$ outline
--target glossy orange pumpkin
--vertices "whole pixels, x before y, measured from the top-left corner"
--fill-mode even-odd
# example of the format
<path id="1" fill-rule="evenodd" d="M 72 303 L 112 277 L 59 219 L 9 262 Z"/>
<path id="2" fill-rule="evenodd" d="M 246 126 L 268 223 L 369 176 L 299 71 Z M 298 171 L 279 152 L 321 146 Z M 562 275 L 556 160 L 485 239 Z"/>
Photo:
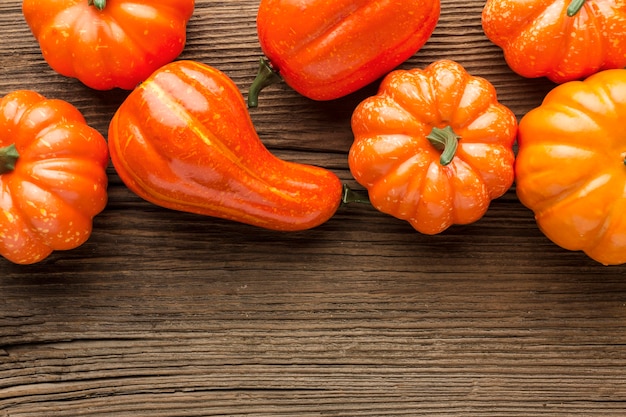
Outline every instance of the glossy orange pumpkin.
<path id="1" fill-rule="evenodd" d="M 525 77 L 531 78 L 544 76 L 557 83 L 583 78 L 603 69 L 623 68 L 626 64 L 626 3 L 621 0 L 488 0 L 482 12 L 482 23 L 485 34 L 492 42 L 502 48 L 506 61 L 512 70 Z"/>
<path id="2" fill-rule="evenodd" d="M 97 90 L 107 90 L 117 87 L 130 90 L 150 75 L 154 70 L 176 58 L 183 50 L 186 39 L 186 26 L 194 10 L 194 0 L 24 0 L 22 7 L 25 19 L 40 45 L 43 56 L 50 66 L 60 74 L 78 79 L 86 85 Z"/>
<path id="3" fill-rule="evenodd" d="M 66 101 L 47 99 L 33 91 L 17 91 L 4 96 L 0 102 L 0 255 L 17 264 L 29 264 L 41 261 L 53 251 L 72 249 L 84 243 L 92 233 L 92 218 L 103 210 L 107 201 L 107 181 L 106 167 L 108 163 L 107 145 L 102 135 L 96 130 L 88 126 L 80 112 Z"/>
<path id="4" fill-rule="evenodd" d="M 517 193 L 521 202 L 533 211 L 539 227 L 552 241 L 566 249 L 583 251 L 594 260 L 604 264 L 626 264 L 626 131 L 624 123 L 626 119 L 626 69 L 605 70 L 582 81 L 573 81 L 558 86 L 548 94 L 542 104 L 525 115 L 519 123 L 519 151 L 516 164 Z"/>
<path id="5" fill-rule="evenodd" d="M 440 14 L 440 0 L 403 1 L 359 0 L 261 0 L 257 17 L 257 26 L 260 45 L 271 66 L 289 86 L 304 96 L 316 100 L 329 100 L 339 98 L 355 91 L 383 76 L 417 52 L 426 42 L 434 30 Z M 272 75 L 267 68 L 252 86 L 249 96 L 249 107 L 256 106 L 258 93 Z"/>
<path id="6" fill-rule="evenodd" d="M 418 231 L 428 234 L 440 233 L 454 224 L 468 224 L 481 218 L 489 207 L 491 200 L 503 194 L 512 186 L 514 154 L 512 148 L 517 132 L 517 122 L 513 113 L 497 101 L 495 88 L 485 79 L 472 76 L 458 63 L 442 59 L 424 69 L 398 70 L 389 74 L 382 82 L 378 94 L 359 104 L 352 117 L 352 127 L 355 139 L 349 153 L 349 167 L 356 180 L 368 189 L 370 201 L 380 211 L 407 221 Z"/>
<path id="7" fill-rule="evenodd" d="M 130 94 L 115 114 L 110 125 L 108 137 L 112 161 L 120 177 L 131 190 L 146 200 L 162 207 L 232 220 L 270 229 L 288 231 L 308 229 L 324 223 L 335 213 L 342 199 L 343 187 L 337 176 L 324 168 L 284 161 L 271 154 L 263 145 L 254 128 L 242 96 L 234 82 L 223 73 L 207 65 L 190 61 L 176 61 L 161 68 Z"/>

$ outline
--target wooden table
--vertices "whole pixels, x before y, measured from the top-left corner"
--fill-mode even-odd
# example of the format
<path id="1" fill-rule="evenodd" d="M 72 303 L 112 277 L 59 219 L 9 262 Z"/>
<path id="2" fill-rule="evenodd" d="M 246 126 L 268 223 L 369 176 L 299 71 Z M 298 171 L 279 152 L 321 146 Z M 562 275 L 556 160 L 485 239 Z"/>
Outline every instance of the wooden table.
<path id="1" fill-rule="evenodd" d="M 626 266 L 604 267 L 579 253 L 565 251 L 548 241 L 537 228 L 532 213 L 518 202 L 514 189 L 494 202 L 484 218 L 473 225 L 454 227 L 437 236 L 420 235 L 407 224 L 361 204 L 343 207 L 327 224 L 307 232 L 277 233 L 226 221 L 175 212 L 151 205 L 128 191 L 110 166 L 110 202 L 97 218 L 89 241 L 76 250 L 54 254 L 39 264 L 20 267 L 0 258 L 0 416 L 487 416 L 617 416 L 626 414 Z M 347 154 L 352 138 L 348 120 L 357 103 L 375 92 L 376 84 L 338 101 L 320 103 L 309 101 L 282 84 L 264 90 L 259 108 L 250 111 L 261 138 L 271 151 L 285 159 L 320 165 L 336 172 L 345 182 L 355 185 L 347 168 Z M 484 2 L 443 0 L 439 26 L 424 48 L 401 67 L 422 67 L 439 58 L 452 58 L 495 84 L 501 101 L 520 117 L 538 104 L 553 85 L 545 80 L 525 80 L 513 74 L 504 63 L 501 53 L 481 32 L 480 15 Z M 53 72 L 42 59 L 37 44 L 23 20 L 18 0 L 0 1 L 0 94 L 26 88 L 73 103 L 93 126 L 106 135 L 109 120 L 127 92 L 97 92 Z M 199 0 L 188 30 L 188 44 L 181 57 L 214 65 L 232 77 L 245 95 L 255 75 L 260 54 L 254 19 L 259 0 L 235 1 Z"/>

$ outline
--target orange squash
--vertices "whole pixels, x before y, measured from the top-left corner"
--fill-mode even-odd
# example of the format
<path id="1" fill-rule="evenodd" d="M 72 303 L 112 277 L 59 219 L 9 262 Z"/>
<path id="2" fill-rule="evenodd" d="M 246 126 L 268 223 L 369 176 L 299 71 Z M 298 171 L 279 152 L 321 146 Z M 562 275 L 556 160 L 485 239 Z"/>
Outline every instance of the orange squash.
<path id="1" fill-rule="evenodd" d="M 277 74 L 291 87 L 302 95 L 315 100 L 330 100 L 345 96 L 380 78 L 416 53 L 432 35 L 440 15 L 440 0 L 403 1 L 359 0 L 261 0 L 257 16 L 257 28 L 260 45 L 269 62 L 267 67 L 262 64 L 257 81 L 251 86 L 248 103 L 250 107 L 256 107 L 260 90 L 279 78 Z"/>
<path id="2" fill-rule="evenodd" d="M 176 61 L 159 69 L 127 97 L 115 114 L 110 124 L 108 137 L 112 161 L 120 177 L 131 190 L 146 200 L 162 207 L 232 220 L 274 230 L 291 231 L 307 229 L 323 224 L 335 213 L 342 199 L 343 187 L 335 173 L 323 168 L 281 160 L 268 151 L 259 139 L 248 113 L 245 102 L 236 85 L 223 73 L 212 67 L 193 61 Z"/>

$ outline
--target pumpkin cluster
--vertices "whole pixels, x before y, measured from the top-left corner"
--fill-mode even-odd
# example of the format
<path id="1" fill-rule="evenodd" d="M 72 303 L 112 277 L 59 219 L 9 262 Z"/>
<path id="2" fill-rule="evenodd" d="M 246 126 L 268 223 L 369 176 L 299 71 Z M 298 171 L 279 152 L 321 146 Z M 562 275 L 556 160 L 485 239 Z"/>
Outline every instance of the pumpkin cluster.
<path id="1" fill-rule="evenodd" d="M 348 168 L 376 210 L 406 221 L 418 232 L 437 235 L 454 225 L 473 223 L 485 215 L 492 201 L 506 193 L 515 182 L 518 200 L 534 212 L 539 228 L 558 245 L 570 250 L 581 250 L 601 264 L 626 264 L 626 142 L 622 122 L 626 114 L 626 5 L 616 0 L 487 0 L 481 15 L 485 37 L 498 46 L 512 71 L 524 77 L 545 77 L 556 84 L 542 104 L 518 120 L 511 110 L 498 101 L 496 88 L 485 78 L 472 75 L 457 62 L 441 58 L 424 68 L 402 69 L 397 68 L 423 48 L 435 30 L 441 13 L 441 1 L 319 0 L 260 0 L 256 24 L 263 57 L 246 102 L 229 76 L 204 63 L 177 59 L 185 47 L 187 26 L 196 8 L 193 0 L 23 0 L 24 17 L 41 48 L 42 58 L 57 72 L 96 90 L 124 89 L 130 92 L 111 119 L 106 141 L 71 104 L 24 90 L 9 94 L 0 103 L 0 254 L 15 264 L 37 263 L 55 251 L 79 247 L 91 234 L 93 218 L 106 208 L 108 159 L 125 185 L 141 198 L 165 208 L 221 218 L 279 231 L 307 230 L 327 222 L 354 194 L 330 169 L 277 159 L 261 142 L 250 117 L 249 108 L 258 106 L 261 90 L 281 81 L 303 96 L 318 102 L 339 99 L 381 79 L 377 93 L 359 103 L 351 117 L 353 141 L 347 156 Z"/>

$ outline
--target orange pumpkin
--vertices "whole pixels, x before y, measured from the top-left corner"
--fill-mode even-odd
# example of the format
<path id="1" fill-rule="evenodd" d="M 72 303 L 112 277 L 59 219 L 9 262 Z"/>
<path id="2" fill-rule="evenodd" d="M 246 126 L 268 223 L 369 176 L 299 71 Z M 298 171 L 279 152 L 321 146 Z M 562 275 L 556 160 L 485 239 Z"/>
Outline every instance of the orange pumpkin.
<path id="1" fill-rule="evenodd" d="M 436 234 L 455 224 L 467 224 L 480 219 L 489 207 L 491 200 L 504 194 L 512 184 L 514 155 L 512 147 L 517 131 L 517 122 L 513 113 L 497 101 L 495 89 L 486 79 L 472 76 L 458 63 L 441 59 L 425 69 L 399 70 L 390 73 L 382 82 L 378 94 L 359 104 L 352 117 L 352 128 L 355 139 L 349 153 L 349 167 L 356 180 L 368 189 L 370 201 L 378 210 L 409 222 L 416 230 L 428 234 Z"/>
<path id="2" fill-rule="evenodd" d="M 54 70 L 63 75 L 76 78 L 89 87 L 100 90 L 106 90 L 118 87 L 130 90 L 150 75 L 154 70 L 176 58 L 183 50 L 186 40 L 186 26 L 194 10 L 194 0 L 24 0 L 22 7 L 25 19 L 40 45 L 43 57 Z"/>
<path id="3" fill-rule="evenodd" d="M 522 76 L 531 78 L 544 76 L 557 83 L 583 78 L 601 70 L 626 67 L 626 3 L 621 0 L 487 0 L 482 13 L 482 25 L 486 36 L 503 50 L 505 59 L 511 69 Z"/>
<path id="4" fill-rule="evenodd" d="M 519 150 L 516 163 L 517 193 L 521 202 L 533 211 L 539 228 L 555 243 L 568 250 L 582 250 L 593 259 L 603 264 L 626 264 L 626 153 L 626 145 L 624 123 L 626 119 L 626 69 L 606 70 L 581 81 L 572 81 L 556 87 L 545 98 L 542 104 L 525 115 L 520 121 L 518 142 Z"/>
<path id="5" fill-rule="evenodd" d="M 92 233 L 92 218 L 103 210 L 107 201 L 107 176 L 108 154 L 106 141 L 100 133 L 87 125 L 81 113 L 73 106 L 63 100 L 50 100 L 32 91 L 17 91 L 4 96 L 0 102 L 0 254 L 14 263 L 29 264 L 43 260 L 55 250 L 65 250 L 74 248 L 85 242 Z"/>
<path id="6" fill-rule="evenodd" d="M 290 86 L 304 96 L 316 100 L 329 100 L 342 97 L 359 89 L 383 76 L 413 55 L 425 44 L 433 32 L 440 16 L 440 0 L 403 1 L 355 0 L 261 0 L 257 16 L 257 26 L 260 45 L 269 62 L 269 66 L 262 66 L 258 76 L 250 90 L 248 105 L 255 108 L 259 91 L 279 78 L 276 73 Z"/>

